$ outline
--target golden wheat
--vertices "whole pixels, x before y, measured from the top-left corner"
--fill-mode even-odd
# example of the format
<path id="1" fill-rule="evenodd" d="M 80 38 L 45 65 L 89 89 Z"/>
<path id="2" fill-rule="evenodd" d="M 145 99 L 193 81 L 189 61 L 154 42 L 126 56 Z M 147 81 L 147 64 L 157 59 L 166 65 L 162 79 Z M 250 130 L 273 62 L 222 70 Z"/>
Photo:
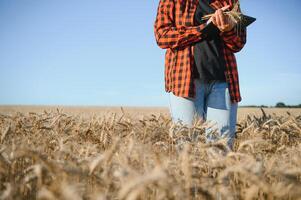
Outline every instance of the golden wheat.
<path id="1" fill-rule="evenodd" d="M 192 128 L 172 123 L 170 118 L 163 115 L 148 115 L 140 119 L 133 118 L 122 110 L 122 115 L 110 114 L 101 117 L 93 116 L 89 118 L 83 118 L 79 115 L 69 115 L 58 109 L 54 112 L 35 113 L 35 112 L 0 115 L 0 199 L 128 199 L 148 199 L 152 200 L 171 199 L 301 199 L 301 115 L 269 115 L 262 109 L 262 116 L 248 116 L 237 124 L 237 137 L 234 144 L 234 150 L 230 151 L 223 140 L 212 143 L 205 143 L 204 128 L 208 127 L 208 122 L 197 122 Z"/>

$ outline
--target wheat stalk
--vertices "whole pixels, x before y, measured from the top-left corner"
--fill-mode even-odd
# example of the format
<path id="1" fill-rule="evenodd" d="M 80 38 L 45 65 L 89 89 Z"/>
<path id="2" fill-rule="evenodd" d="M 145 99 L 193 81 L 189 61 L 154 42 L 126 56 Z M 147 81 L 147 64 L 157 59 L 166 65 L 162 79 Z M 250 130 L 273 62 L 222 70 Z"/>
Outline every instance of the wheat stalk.
<path id="1" fill-rule="evenodd" d="M 239 10 L 239 1 L 237 1 L 233 7 L 231 11 L 225 11 L 224 14 L 226 15 L 237 24 L 241 22 L 243 19 L 242 14 Z M 209 14 L 202 17 L 203 20 L 207 20 L 211 18 L 211 17 L 215 15 L 213 14 Z"/>
<path id="2" fill-rule="evenodd" d="M 225 141 L 221 140 L 210 143 L 205 143 L 205 133 L 203 129 L 212 127 L 209 123 L 197 123 L 190 129 L 183 125 L 175 126 L 168 116 L 150 116 L 139 120 L 126 115 L 121 118 L 108 114 L 101 120 L 69 116 L 59 110 L 54 112 L 34 113 L 27 114 L 19 113 L 8 117 L 0 114 L 1 143 L 0 148 L 0 199 L 142 199 L 156 200 L 171 199 L 215 199 L 217 193 L 221 199 L 300 199 L 301 193 L 301 115 L 293 116 L 276 115 L 272 117 L 247 115 L 247 118 L 240 121 L 233 151 L 228 149 Z M 180 140 L 184 143 L 183 148 L 178 151 L 173 151 Z M 192 140 L 192 131 L 197 130 L 198 140 Z M 7 134 L 7 127 L 10 127 Z"/>

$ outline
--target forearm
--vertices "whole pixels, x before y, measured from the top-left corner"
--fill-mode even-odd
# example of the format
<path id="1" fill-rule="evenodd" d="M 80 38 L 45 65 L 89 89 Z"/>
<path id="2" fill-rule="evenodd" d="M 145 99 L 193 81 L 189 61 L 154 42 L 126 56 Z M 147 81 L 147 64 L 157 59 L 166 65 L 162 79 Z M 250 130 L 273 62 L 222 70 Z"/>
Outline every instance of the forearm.
<path id="1" fill-rule="evenodd" d="M 164 49 L 169 48 L 181 48 L 196 42 L 202 39 L 204 34 L 203 35 L 203 31 L 206 25 L 202 24 L 201 25 L 192 27 L 184 27 L 184 26 L 178 29 L 178 28 L 171 26 L 162 27 L 158 28 L 155 28 L 155 33 L 156 41 L 159 47 Z"/>
<path id="2" fill-rule="evenodd" d="M 234 28 L 231 30 L 226 32 L 222 32 L 221 35 L 225 44 L 231 51 L 235 53 L 240 51 L 244 46 L 246 43 L 246 38 L 247 32 L 246 27 L 243 28 L 238 25 L 240 24 L 235 23 Z M 241 10 L 239 4 L 238 5 L 238 12 L 241 13 Z M 234 0 L 235 4 L 237 3 L 237 0 Z"/>
<path id="3" fill-rule="evenodd" d="M 159 7 L 158 7 L 156 19 L 154 25 L 154 30 L 156 41 L 159 47 L 164 49 L 169 48 L 179 48 L 184 47 L 198 41 L 202 39 L 204 35 L 203 32 L 207 24 L 200 24 L 202 25 L 187 27 L 189 26 L 183 26 L 177 27 L 175 24 L 175 18 L 174 20 L 175 12 L 175 2 L 172 0 L 160 0 Z"/>
<path id="4" fill-rule="evenodd" d="M 246 28 L 240 29 L 235 28 L 230 31 L 226 32 L 221 32 L 220 34 L 224 42 L 224 43 L 229 49 L 235 53 L 240 51 L 244 46 L 246 43 L 246 35 L 247 33 Z"/>

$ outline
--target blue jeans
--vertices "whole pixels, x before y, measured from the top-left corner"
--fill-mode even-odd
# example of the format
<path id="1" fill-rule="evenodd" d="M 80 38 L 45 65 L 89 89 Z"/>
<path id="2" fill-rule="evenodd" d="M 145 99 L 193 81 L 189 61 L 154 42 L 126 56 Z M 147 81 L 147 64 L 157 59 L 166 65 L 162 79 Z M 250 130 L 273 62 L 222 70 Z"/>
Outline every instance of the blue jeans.
<path id="1" fill-rule="evenodd" d="M 180 122 L 183 124 L 188 125 L 188 127 L 192 127 L 196 120 L 202 119 L 204 121 L 208 120 L 210 127 L 206 127 L 205 131 L 205 135 L 208 142 L 217 140 L 220 138 L 226 138 L 228 146 L 232 149 L 233 141 L 235 137 L 236 128 L 237 114 L 238 103 L 231 103 L 230 96 L 228 88 L 228 83 L 215 80 L 208 82 L 204 82 L 199 79 L 195 79 L 194 81 L 196 88 L 196 98 L 187 98 L 175 96 L 171 91 L 169 94 L 170 112 L 173 122 L 176 123 Z M 216 134 L 212 134 L 213 131 Z"/>

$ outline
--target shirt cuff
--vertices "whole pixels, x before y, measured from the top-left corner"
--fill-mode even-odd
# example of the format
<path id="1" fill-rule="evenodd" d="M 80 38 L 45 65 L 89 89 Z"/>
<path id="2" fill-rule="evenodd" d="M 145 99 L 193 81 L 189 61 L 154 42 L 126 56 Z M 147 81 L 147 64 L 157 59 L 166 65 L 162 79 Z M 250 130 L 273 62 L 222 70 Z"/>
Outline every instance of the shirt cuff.
<path id="1" fill-rule="evenodd" d="M 236 28 L 235 27 L 231 30 L 226 32 L 221 32 L 221 34 L 220 32 L 221 36 L 230 37 L 235 35 L 236 33 Z"/>

